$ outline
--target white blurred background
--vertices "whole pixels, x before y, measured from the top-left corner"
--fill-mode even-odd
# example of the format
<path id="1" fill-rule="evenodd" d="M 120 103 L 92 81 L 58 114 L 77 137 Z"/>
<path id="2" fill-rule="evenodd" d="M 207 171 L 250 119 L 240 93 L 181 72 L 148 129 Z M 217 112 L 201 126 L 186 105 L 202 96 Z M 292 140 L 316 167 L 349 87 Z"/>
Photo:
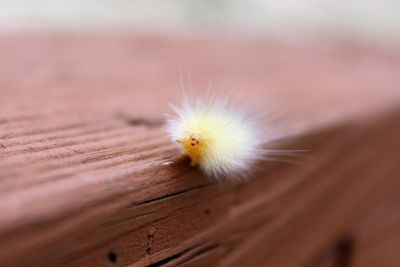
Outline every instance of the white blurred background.
<path id="1" fill-rule="evenodd" d="M 249 0 L 245 1 L 233 0 L 204 0 L 200 1 L 188 0 L 159 0 L 143 1 L 121 0 L 0 0 L 0 30 L 31 29 L 61 29 L 74 31 L 111 30 L 142 32 L 218 32 L 241 33 L 274 36 L 300 36 L 307 35 L 349 38 L 362 38 L 380 40 L 400 40 L 400 0 L 362 0 L 356 1 L 334 0 L 329 1 L 307 0 L 300 1 L 288 0 Z"/>

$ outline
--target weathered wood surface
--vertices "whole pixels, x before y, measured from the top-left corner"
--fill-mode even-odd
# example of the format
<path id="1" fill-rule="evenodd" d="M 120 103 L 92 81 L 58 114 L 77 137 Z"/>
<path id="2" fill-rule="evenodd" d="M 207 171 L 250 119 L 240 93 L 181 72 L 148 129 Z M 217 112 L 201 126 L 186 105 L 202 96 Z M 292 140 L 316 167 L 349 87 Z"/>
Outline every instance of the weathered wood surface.
<path id="1" fill-rule="evenodd" d="M 2 34 L 0 38 L 0 258 L 1 266 L 173 266 L 400 266 L 400 183 L 399 179 L 400 117 L 400 51 L 386 47 L 356 46 L 350 43 L 335 44 L 297 43 L 291 45 L 275 42 L 240 40 L 233 38 L 217 39 L 132 37 L 113 35 L 107 36 Z M 167 101 L 176 101 L 179 92 L 175 87 L 182 75 L 192 77 L 192 87 L 206 88 L 211 80 L 216 87 L 225 83 L 236 88 L 236 92 L 266 105 L 275 104 L 275 113 L 284 129 L 282 136 L 292 136 L 274 145 L 281 148 L 307 149 L 296 164 L 273 162 L 264 163 L 254 178 L 239 185 L 220 185 L 204 177 L 179 158 L 176 147 L 168 141 L 161 128 Z"/>

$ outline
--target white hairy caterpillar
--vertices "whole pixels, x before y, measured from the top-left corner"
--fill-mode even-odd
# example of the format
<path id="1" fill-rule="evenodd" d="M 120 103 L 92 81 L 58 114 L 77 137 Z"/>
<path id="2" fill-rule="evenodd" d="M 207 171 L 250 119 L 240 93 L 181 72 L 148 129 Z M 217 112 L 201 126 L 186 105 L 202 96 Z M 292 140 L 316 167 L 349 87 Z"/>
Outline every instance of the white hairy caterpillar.
<path id="1" fill-rule="evenodd" d="M 207 175 L 214 178 L 226 177 L 229 179 L 239 179 L 247 176 L 254 168 L 255 162 L 263 159 L 274 153 L 282 154 L 282 151 L 270 150 L 265 150 L 265 145 L 273 140 L 273 135 L 267 132 L 255 115 L 248 112 L 246 108 L 239 108 L 231 104 L 227 97 L 216 96 L 208 99 L 201 98 L 195 100 L 184 97 L 180 106 L 170 105 L 175 113 L 174 115 L 167 115 L 167 119 L 165 128 L 171 140 L 179 145 L 184 155 L 190 156 L 192 166 L 197 166 Z"/>

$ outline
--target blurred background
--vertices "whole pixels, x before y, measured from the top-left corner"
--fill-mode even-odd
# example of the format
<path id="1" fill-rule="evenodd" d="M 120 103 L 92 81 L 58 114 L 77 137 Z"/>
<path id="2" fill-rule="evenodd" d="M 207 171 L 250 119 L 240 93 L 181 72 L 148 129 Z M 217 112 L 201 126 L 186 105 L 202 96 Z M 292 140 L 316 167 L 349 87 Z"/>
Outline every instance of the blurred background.
<path id="1" fill-rule="evenodd" d="M 190 79 L 195 88 L 207 88 L 211 82 L 214 88 L 229 88 L 239 92 L 250 88 L 264 98 L 266 91 L 281 91 L 278 101 L 281 111 L 290 98 L 296 99 L 295 93 L 301 87 L 320 88 L 327 92 L 319 97 L 335 99 L 340 94 L 344 101 L 354 102 L 342 93 L 351 90 L 358 90 L 360 94 L 373 93 L 378 98 L 382 96 L 376 89 L 394 93 L 396 85 L 387 81 L 396 75 L 396 69 L 389 65 L 385 69 L 376 69 L 384 59 L 398 60 L 397 49 L 400 39 L 400 2 L 392 0 L 341 1 L 268 1 L 258 0 L 174 1 L 85 0 L 5 0 L 0 2 L 0 36 L 3 47 L 0 51 L 2 58 L 11 63 L 3 68 L 4 74 L 0 79 L 4 90 L 12 85 L 23 91 L 37 89 L 35 93 L 54 100 L 39 105 L 47 108 L 50 102 L 72 104 L 65 99 L 74 99 L 74 104 L 82 103 L 85 107 L 92 105 L 80 88 L 84 87 L 87 94 L 95 91 L 98 97 L 104 96 L 103 110 L 107 106 L 120 107 L 127 94 L 140 93 L 143 100 L 135 111 L 155 115 L 161 113 L 156 107 L 162 106 L 166 110 L 165 100 L 176 101 L 176 94 L 159 88 L 174 89 L 181 79 L 188 88 Z M 9 74 L 18 75 L 17 68 L 30 68 L 29 86 Z M 335 117 L 342 111 L 333 106 L 326 116 Z M 10 103 L 16 103 L 15 99 L 1 102 L 3 110 Z M 43 90 L 51 82 L 58 84 L 51 90 Z M 145 94 L 149 90 L 158 90 L 157 94 Z M 110 96 L 110 87 L 119 92 Z M 36 97 L 34 101 L 39 102 L 45 97 Z M 345 105 L 352 108 L 362 103 Z M 370 77 L 369 81 L 357 77 Z M 31 97 L 21 93 L 27 100 Z M 356 79 L 358 86 L 352 84 Z M 298 114 L 292 110 L 289 114 Z"/>
<path id="2" fill-rule="evenodd" d="M 141 32 L 189 32 L 197 35 L 202 31 L 213 33 L 222 31 L 237 34 L 251 34 L 281 38 L 307 35 L 353 39 L 359 38 L 378 41 L 386 40 L 397 41 L 400 37 L 400 2 L 395 0 L 337 1 L 324 1 L 316 0 L 294 1 L 289 0 L 277 1 L 266 0 L 232 1 L 224 0 L 204 1 L 183 0 L 164 1 L 160 0 L 144 1 L 117 0 L 113 1 L 101 0 L 40 0 L 36 1 L 24 0 L 2 0 L 0 4 L 0 25 L 3 30 L 19 28 L 83 31 L 111 30 Z"/>

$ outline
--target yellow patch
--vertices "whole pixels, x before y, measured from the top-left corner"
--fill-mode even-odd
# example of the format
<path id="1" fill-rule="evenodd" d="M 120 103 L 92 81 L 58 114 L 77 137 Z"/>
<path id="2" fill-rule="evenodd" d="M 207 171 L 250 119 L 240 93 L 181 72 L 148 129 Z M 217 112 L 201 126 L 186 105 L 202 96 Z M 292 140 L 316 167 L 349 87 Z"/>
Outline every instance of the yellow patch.
<path id="1" fill-rule="evenodd" d="M 201 162 L 205 152 L 206 144 L 205 140 L 200 137 L 199 135 L 195 134 L 189 134 L 185 139 L 176 141 L 184 148 L 186 154 L 191 158 L 191 165 L 194 166 L 198 166 Z"/>

